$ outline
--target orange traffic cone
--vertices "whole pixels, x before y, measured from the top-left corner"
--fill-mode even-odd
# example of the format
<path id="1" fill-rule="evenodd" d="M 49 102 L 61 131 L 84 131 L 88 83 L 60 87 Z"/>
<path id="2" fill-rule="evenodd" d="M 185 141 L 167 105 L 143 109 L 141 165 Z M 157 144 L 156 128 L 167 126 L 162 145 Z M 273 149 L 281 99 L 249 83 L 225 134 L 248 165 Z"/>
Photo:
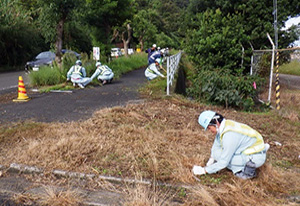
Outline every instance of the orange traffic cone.
<path id="1" fill-rule="evenodd" d="M 27 94 L 23 80 L 22 76 L 19 76 L 18 89 L 18 97 L 17 99 L 13 99 L 14 102 L 25 102 L 29 101 L 30 98 L 27 95 Z"/>

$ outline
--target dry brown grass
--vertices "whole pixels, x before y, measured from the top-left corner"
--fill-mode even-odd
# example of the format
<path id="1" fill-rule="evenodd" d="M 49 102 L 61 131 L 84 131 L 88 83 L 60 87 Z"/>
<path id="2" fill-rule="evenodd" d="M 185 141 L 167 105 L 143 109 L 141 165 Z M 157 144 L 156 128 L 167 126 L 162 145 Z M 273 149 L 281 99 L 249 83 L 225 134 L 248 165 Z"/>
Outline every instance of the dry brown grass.
<path id="1" fill-rule="evenodd" d="M 80 195 L 78 191 L 69 189 L 70 190 L 62 191 L 57 189 L 53 187 L 45 187 L 45 192 L 38 196 L 38 201 L 40 205 L 47 206 L 77 206 L 81 205 L 82 201 L 82 197 Z"/>
<path id="2" fill-rule="evenodd" d="M 138 184 L 133 187 L 127 187 L 127 190 L 125 191 L 126 195 L 126 199 L 124 203 L 125 206 L 133 206 L 131 205 L 138 206 L 162 206 L 173 205 L 171 200 L 173 195 L 168 192 L 170 191 L 163 191 L 156 188 L 154 188 L 150 186 L 139 184 Z"/>
<path id="3" fill-rule="evenodd" d="M 21 205 L 32 205 L 51 206 L 77 206 L 82 205 L 82 197 L 80 193 L 76 190 L 70 189 L 64 190 L 49 186 L 43 186 L 43 188 L 42 192 L 34 194 L 26 193 L 15 194 L 12 198 L 12 199 L 16 204 Z"/>
<path id="4" fill-rule="evenodd" d="M 300 132 L 300 125 L 299 120 L 290 118 L 274 111 L 267 113 L 246 113 L 188 102 L 175 98 L 165 100 L 146 101 L 144 104 L 104 109 L 94 113 L 93 117 L 83 122 L 44 124 L 29 123 L 17 124 L 2 129 L 0 136 L 1 145 L 0 158 L 1 164 L 8 165 L 13 162 L 41 167 L 49 170 L 58 169 L 89 173 L 95 173 L 134 178 L 134 174 L 139 173 L 144 178 L 172 183 L 183 183 L 195 185 L 199 185 L 192 176 L 190 171 L 194 164 L 204 165 L 210 154 L 210 150 L 214 137 L 199 126 L 197 120 L 199 113 L 206 109 L 216 110 L 227 118 L 246 123 L 262 133 L 266 142 L 270 143 L 271 147 L 268 154 L 267 164 L 260 169 L 258 178 L 250 181 L 242 181 L 234 177 L 231 172 L 225 170 L 201 179 L 200 187 L 187 196 L 186 205 L 250 205 L 259 203 L 259 205 L 279 205 L 288 204 L 286 197 L 290 194 L 299 194 L 300 185 L 298 152 Z M 148 199 L 150 204 L 155 194 L 150 193 L 144 188 L 137 188 L 132 193 L 138 206 L 138 199 Z M 293 97 L 298 105 L 300 94 L 292 93 Z M 275 142 L 280 142 L 283 146 L 276 146 Z"/>

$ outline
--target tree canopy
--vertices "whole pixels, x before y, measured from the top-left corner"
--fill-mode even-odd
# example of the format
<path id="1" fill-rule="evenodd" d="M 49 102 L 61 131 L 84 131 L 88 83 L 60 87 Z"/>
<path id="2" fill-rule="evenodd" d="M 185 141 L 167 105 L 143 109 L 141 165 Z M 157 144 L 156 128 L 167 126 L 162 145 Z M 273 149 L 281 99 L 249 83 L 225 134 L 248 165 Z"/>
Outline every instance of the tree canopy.
<path id="1" fill-rule="evenodd" d="M 196 63 L 208 68 L 235 68 L 232 70 L 238 70 L 241 58 L 240 52 L 242 47 L 249 53 L 251 45 L 256 49 L 270 47 L 266 37 L 266 32 L 274 36 L 273 2 L 264 0 L 244 0 L 240 1 L 230 0 L 124 0 L 56 0 L 51 1 L 43 0 L 2 0 L 1 4 L 0 35 L 0 46 L 4 54 L 0 62 L 1 65 L 21 65 L 41 51 L 48 47 L 56 50 L 56 55 L 60 56 L 61 47 L 70 48 L 78 52 L 91 52 L 93 46 L 100 46 L 102 52 L 109 54 L 110 48 L 117 44 L 122 43 L 122 38 L 115 35 L 117 30 L 121 31 L 129 21 L 132 32 L 127 45 L 134 48 L 139 47 L 143 49 L 155 43 L 161 47 L 168 47 L 184 49 Z M 286 20 L 290 17 L 300 15 L 300 2 L 295 0 L 278 0 L 278 28 L 283 27 Z M 279 47 L 285 47 L 298 38 L 297 27 L 293 27 L 288 30 L 279 30 Z M 22 53 L 18 52 L 22 47 Z"/>

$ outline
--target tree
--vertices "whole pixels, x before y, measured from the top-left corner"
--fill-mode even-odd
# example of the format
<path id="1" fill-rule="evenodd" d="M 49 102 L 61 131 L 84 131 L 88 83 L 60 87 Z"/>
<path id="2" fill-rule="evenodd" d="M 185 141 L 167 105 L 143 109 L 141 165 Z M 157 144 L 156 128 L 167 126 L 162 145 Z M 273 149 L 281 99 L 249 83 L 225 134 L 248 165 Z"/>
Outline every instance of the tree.
<path id="1" fill-rule="evenodd" d="M 128 52 L 129 44 L 132 38 L 132 29 L 130 25 L 130 22 L 125 22 L 123 26 L 123 28 L 125 27 L 127 28 L 123 30 L 122 33 L 121 38 L 123 42 L 124 46 L 125 56 L 128 57 Z"/>
<path id="2" fill-rule="evenodd" d="M 61 58 L 62 54 L 61 52 L 63 44 L 63 39 L 64 27 L 66 22 L 71 20 L 75 16 L 75 12 L 84 4 L 84 0 L 54 0 L 50 1 L 46 0 L 37 0 L 38 5 L 39 5 L 41 10 L 39 18 L 41 27 L 44 35 L 47 41 L 52 43 L 55 42 L 56 60 L 59 65 L 61 64 Z"/>
<path id="3" fill-rule="evenodd" d="M 152 23 L 151 22 L 151 18 L 149 18 L 153 15 L 154 11 L 149 9 L 150 10 L 142 10 L 137 13 L 133 18 L 133 35 L 138 39 L 142 52 L 144 49 L 144 45 L 145 41 L 150 42 L 154 42 L 155 40 L 155 34 L 157 33 L 157 29 L 155 25 Z"/>
<path id="4" fill-rule="evenodd" d="M 35 25 L 30 17 L 30 12 L 23 7 L 18 0 L 1 0 L 0 3 L 0 50 L 1 52 L 0 65 L 7 65 L 14 66 L 22 64 L 23 65 L 25 61 L 32 57 L 32 54 L 37 54 L 42 48 L 46 46 L 43 41 L 44 41 Z"/>
<path id="5" fill-rule="evenodd" d="M 242 16 L 239 23 L 244 25 L 245 34 L 249 36 L 251 44 L 253 45 L 255 49 L 261 49 L 265 47 L 265 43 L 267 38 L 265 33 L 269 33 L 274 37 L 274 30 L 273 25 L 274 21 L 273 10 L 273 1 L 261 0 L 235 1 L 237 0 L 191 0 L 190 4 L 188 8 L 189 14 L 188 18 L 186 19 L 186 23 L 189 24 L 190 19 L 194 18 L 195 14 L 203 12 L 208 9 L 213 10 L 220 9 L 224 16 L 237 14 Z M 279 39 L 279 46 L 284 48 L 291 43 L 289 38 L 286 38 L 285 31 L 280 30 L 289 16 L 294 16 L 300 14 L 300 5 L 299 1 L 293 0 L 278 0 L 278 17 Z"/>
<path id="6" fill-rule="evenodd" d="M 110 44 L 113 37 L 113 33 L 116 27 L 121 27 L 127 19 L 131 20 L 135 10 L 134 4 L 134 0 L 121 0 L 123 1 L 116 0 L 112 0 L 108 1 L 104 0 L 87 0 L 86 8 L 84 17 L 86 21 L 92 28 L 92 34 L 94 41 L 99 42 L 106 44 Z"/>
<path id="7" fill-rule="evenodd" d="M 238 15 L 229 15 L 224 17 L 220 10 L 213 11 L 209 10 L 205 12 L 197 14 L 195 19 L 192 23 L 193 27 L 187 32 L 187 37 L 185 43 L 185 51 L 190 54 L 192 60 L 200 66 L 200 68 L 209 70 L 218 68 L 229 69 L 235 73 L 239 73 L 241 69 L 240 64 L 242 56 L 241 48 L 241 44 L 246 44 L 248 39 L 243 30 L 243 25 L 238 23 L 242 17 Z"/>

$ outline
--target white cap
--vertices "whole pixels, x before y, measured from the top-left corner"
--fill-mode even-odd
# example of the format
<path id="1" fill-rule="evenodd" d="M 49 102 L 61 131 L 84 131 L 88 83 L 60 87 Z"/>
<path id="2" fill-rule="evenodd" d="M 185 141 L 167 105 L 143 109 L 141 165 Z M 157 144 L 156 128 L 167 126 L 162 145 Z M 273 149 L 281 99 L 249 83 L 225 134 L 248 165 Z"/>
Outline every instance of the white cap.
<path id="1" fill-rule="evenodd" d="M 156 63 L 161 64 L 161 60 L 162 59 L 159 58 L 155 59 L 155 62 L 158 62 Z"/>
<path id="2" fill-rule="evenodd" d="M 95 67 L 101 66 L 101 62 L 96 62 L 95 66 L 97 66 Z"/>
<path id="3" fill-rule="evenodd" d="M 156 44 L 153 44 L 152 47 L 156 48 Z"/>

